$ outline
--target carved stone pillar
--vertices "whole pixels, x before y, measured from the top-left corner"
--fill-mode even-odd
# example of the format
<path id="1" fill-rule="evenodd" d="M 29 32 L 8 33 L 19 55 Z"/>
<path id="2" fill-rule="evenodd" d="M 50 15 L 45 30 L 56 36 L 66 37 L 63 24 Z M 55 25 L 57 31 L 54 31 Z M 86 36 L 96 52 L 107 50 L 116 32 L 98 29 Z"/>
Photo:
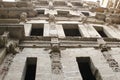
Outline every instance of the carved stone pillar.
<path id="1" fill-rule="evenodd" d="M 50 56 L 52 64 L 51 67 L 52 65 L 52 70 L 53 74 L 60 74 L 62 72 L 61 68 L 62 70 L 61 60 L 61 56 L 59 47 L 59 43 L 57 38 L 52 38 L 51 41 L 51 49 Z"/>

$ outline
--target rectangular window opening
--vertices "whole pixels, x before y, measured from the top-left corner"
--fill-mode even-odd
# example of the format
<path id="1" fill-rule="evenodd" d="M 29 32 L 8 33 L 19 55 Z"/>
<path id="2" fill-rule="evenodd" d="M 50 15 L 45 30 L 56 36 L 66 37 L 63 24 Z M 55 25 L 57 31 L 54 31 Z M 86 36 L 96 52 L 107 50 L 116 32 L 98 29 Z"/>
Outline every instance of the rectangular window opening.
<path id="1" fill-rule="evenodd" d="M 44 12 L 46 11 L 42 10 L 37 10 L 37 13 L 40 15 L 44 15 Z"/>
<path id="2" fill-rule="evenodd" d="M 64 32 L 66 36 L 81 36 L 80 32 L 78 28 L 78 25 L 76 24 L 63 24 L 62 27 L 63 25 Z"/>
<path id="3" fill-rule="evenodd" d="M 99 33 L 101 37 L 107 38 L 108 37 L 105 32 L 104 33 L 103 27 L 94 26 L 95 30 Z"/>
<path id="4" fill-rule="evenodd" d="M 73 6 L 83 6 L 82 3 L 78 2 L 71 2 Z"/>
<path id="5" fill-rule="evenodd" d="M 77 57 L 76 59 L 78 64 L 79 70 L 82 76 L 83 80 L 96 80 L 96 70 L 98 75 L 98 69 L 97 71 L 94 67 L 94 71 L 91 67 L 92 66 L 93 68 L 93 65 L 91 65 L 91 62 L 89 57 Z M 94 73 L 93 74 L 93 72 L 94 72 Z"/>
<path id="6" fill-rule="evenodd" d="M 48 6 L 49 5 L 48 1 L 39 1 L 38 5 L 39 4 L 41 6 Z"/>
<path id="7" fill-rule="evenodd" d="M 67 5 L 65 1 L 54 1 L 53 5 L 56 6 L 66 6 Z"/>
<path id="8" fill-rule="evenodd" d="M 31 36 L 43 36 L 43 32 L 44 24 L 32 24 Z"/>
<path id="9" fill-rule="evenodd" d="M 80 12 L 85 16 L 89 16 L 89 12 Z"/>
<path id="10" fill-rule="evenodd" d="M 69 11 L 57 11 L 58 15 L 61 16 L 67 16 L 69 13 Z"/>
<path id="11" fill-rule="evenodd" d="M 23 80 L 35 80 L 36 73 L 37 59 L 38 58 L 32 57 L 28 57 L 26 61 L 26 68 L 25 79 Z"/>

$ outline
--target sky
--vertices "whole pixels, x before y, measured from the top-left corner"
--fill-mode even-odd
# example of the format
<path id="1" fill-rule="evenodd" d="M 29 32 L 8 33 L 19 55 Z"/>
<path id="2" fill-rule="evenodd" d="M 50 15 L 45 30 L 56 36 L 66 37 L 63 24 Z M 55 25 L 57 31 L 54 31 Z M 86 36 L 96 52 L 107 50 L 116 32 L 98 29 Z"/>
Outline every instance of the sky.
<path id="1" fill-rule="evenodd" d="M 14 0 L 2 0 L 5 1 L 16 1 Z M 89 1 L 98 1 L 96 0 L 86 0 Z M 100 0 L 100 1 L 101 1 L 102 0 Z"/>
<path id="2" fill-rule="evenodd" d="M 2 1 L 7 1 L 12 2 L 16 0 L 4 0 Z"/>

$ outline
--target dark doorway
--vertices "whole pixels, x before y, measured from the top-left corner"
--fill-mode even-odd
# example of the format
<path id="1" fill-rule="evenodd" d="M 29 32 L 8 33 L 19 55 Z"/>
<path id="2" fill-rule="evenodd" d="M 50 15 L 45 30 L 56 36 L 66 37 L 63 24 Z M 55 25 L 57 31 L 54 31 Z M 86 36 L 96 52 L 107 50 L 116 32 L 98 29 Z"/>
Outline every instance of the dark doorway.
<path id="1" fill-rule="evenodd" d="M 37 60 L 37 58 L 27 58 L 26 63 L 26 69 L 25 80 L 35 80 L 36 72 Z"/>
<path id="2" fill-rule="evenodd" d="M 33 24 L 32 27 L 31 36 L 43 36 L 43 26 L 45 25 L 39 24 Z"/>
<path id="3" fill-rule="evenodd" d="M 81 36 L 80 32 L 78 28 L 78 25 L 76 24 L 63 24 L 63 26 L 64 32 L 66 36 Z"/>
<path id="4" fill-rule="evenodd" d="M 79 70 L 82 76 L 83 80 L 96 80 L 95 76 L 93 74 L 91 69 L 91 65 L 90 58 L 88 57 L 79 57 L 78 59 L 77 57 L 77 61 L 79 68 Z"/>

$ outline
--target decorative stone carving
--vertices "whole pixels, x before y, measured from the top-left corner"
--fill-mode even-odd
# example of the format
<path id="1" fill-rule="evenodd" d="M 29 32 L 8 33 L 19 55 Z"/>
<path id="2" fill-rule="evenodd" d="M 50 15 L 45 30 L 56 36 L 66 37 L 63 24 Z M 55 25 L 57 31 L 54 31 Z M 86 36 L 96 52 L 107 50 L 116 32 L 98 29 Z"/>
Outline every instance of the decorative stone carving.
<path id="1" fill-rule="evenodd" d="M 4 32 L 4 34 L 0 36 L 0 47 L 5 47 L 8 41 L 9 32 Z"/>
<path id="2" fill-rule="evenodd" d="M 101 52 L 108 51 L 110 48 L 105 45 L 100 45 L 101 49 Z"/>
<path id="3" fill-rule="evenodd" d="M 67 6 L 72 8 L 73 7 L 71 3 L 70 4 L 70 0 L 67 5 Z"/>
<path id="4" fill-rule="evenodd" d="M 59 46 L 58 39 L 54 38 L 51 40 L 51 46 L 52 52 L 51 50 L 50 55 L 52 63 L 52 72 L 55 74 L 60 74 L 61 72 L 62 67 L 61 64 L 60 60 L 61 56 Z"/>
<path id="5" fill-rule="evenodd" d="M 52 10 L 54 9 L 53 2 L 51 0 L 49 3 L 49 9 Z"/>
<path id="6" fill-rule="evenodd" d="M 97 19 L 105 21 L 106 15 L 103 13 L 98 13 L 97 11 L 95 18 L 96 16 L 96 20 Z"/>
<path id="7" fill-rule="evenodd" d="M 19 52 L 19 48 L 17 47 L 17 43 L 12 41 L 13 42 L 9 42 L 9 44 L 7 46 L 7 52 L 10 53 L 11 53 L 15 54 Z"/>
<path id="8" fill-rule="evenodd" d="M 112 71 L 119 72 L 120 72 L 120 68 L 118 64 L 118 62 L 116 62 L 116 60 L 112 58 L 111 54 L 110 54 L 106 52 L 102 54 L 104 55 L 104 56 L 109 64 L 109 66 L 114 70 Z"/>
<path id="9" fill-rule="evenodd" d="M 49 14 L 49 22 L 54 22 L 55 24 L 55 18 L 54 14 Z"/>
<path id="10" fill-rule="evenodd" d="M 53 62 L 52 65 L 52 72 L 55 74 L 60 74 L 61 72 L 61 68 L 62 68 L 60 63 L 56 62 L 58 63 Z"/>
<path id="11" fill-rule="evenodd" d="M 108 17 L 104 20 L 107 22 L 107 26 L 108 25 L 112 24 L 112 22 L 111 18 Z"/>
<path id="12" fill-rule="evenodd" d="M 22 22 L 26 22 L 27 20 L 27 13 L 26 12 L 22 12 L 20 16 L 20 21 Z"/>
<path id="13" fill-rule="evenodd" d="M 81 17 L 81 22 L 84 23 L 87 21 L 87 17 L 86 16 L 82 17 L 84 16 Z"/>
<path id="14" fill-rule="evenodd" d="M 0 48 L 5 47 L 6 42 L 5 42 L 3 37 L 1 35 L 0 38 Z"/>
<path id="15" fill-rule="evenodd" d="M 120 68 L 117 61 L 111 57 L 113 56 L 108 52 L 108 49 L 105 45 L 101 50 L 101 51 L 103 54 L 103 55 L 111 68 L 114 70 L 112 71 L 119 72 L 120 72 Z"/>
<path id="16" fill-rule="evenodd" d="M 120 22 L 119 18 L 120 20 L 120 15 L 116 14 L 109 14 L 108 16 L 107 14 L 105 21 L 109 24 L 113 24 L 111 23 L 115 24 L 119 24 Z"/>

